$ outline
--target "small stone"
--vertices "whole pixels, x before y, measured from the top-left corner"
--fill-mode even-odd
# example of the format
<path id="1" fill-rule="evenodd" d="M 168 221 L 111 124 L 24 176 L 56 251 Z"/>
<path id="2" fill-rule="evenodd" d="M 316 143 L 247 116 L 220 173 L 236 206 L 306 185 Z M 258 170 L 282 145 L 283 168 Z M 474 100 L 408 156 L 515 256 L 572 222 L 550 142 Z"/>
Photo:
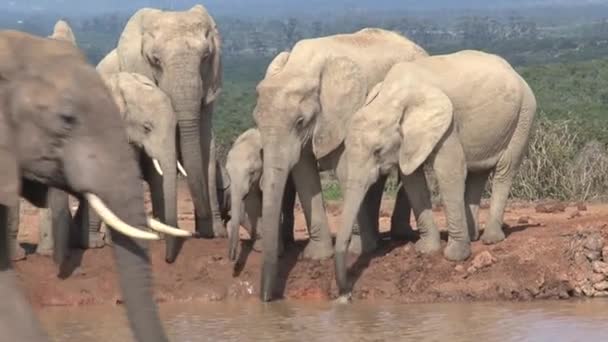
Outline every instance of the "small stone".
<path id="1" fill-rule="evenodd" d="M 602 250 L 602 257 L 603 261 L 604 261 L 608 262 L 608 246 L 605 246 Z"/>
<path id="2" fill-rule="evenodd" d="M 465 270 L 464 266 L 459 264 L 460 265 L 456 265 L 454 269 L 455 271 L 460 273 L 465 272 Z"/>
<path id="3" fill-rule="evenodd" d="M 585 255 L 589 261 L 594 261 L 599 260 L 601 256 L 599 251 L 591 251 L 587 250 L 586 252 L 585 250 Z"/>
<path id="4" fill-rule="evenodd" d="M 598 291 L 593 294 L 594 297 L 608 297 L 608 291 Z"/>
<path id="5" fill-rule="evenodd" d="M 467 273 L 471 274 L 477 271 L 477 268 L 475 266 L 471 266 L 467 269 Z"/>
<path id="6" fill-rule="evenodd" d="M 590 297 L 596 292 L 592 286 L 588 283 L 585 284 L 581 286 L 581 288 L 582 291 L 585 296 Z"/>
<path id="7" fill-rule="evenodd" d="M 577 210 L 580 211 L 586 211 L 587 209 L 587 207 L 585 203 L 584 203 L 581 202 L 577 204 Z"/>
<path id="8" fill-rule="evenodd" d="M 604 245 L 604 243 L 603 239 L 599 233 L 592 233 L 585 239 L 584 246 L 587 249 L 593 251 L 601 251 Z"/>
<path id="9" fill-rule="evenodd" d="M 599 283 L 605 280 L 606 278 L 606 276 L 602 274 L 598 273 L 594 273 L 587 279 L 593 284 Z"/>
<path id="10" fill-rule="evenodd" d="M 522 216 L 518 219 L 517 223 L 520 224 L 528 224 L 530 221 L 530 217 L 528 216 Z"/>
<path id="11" fill-rule="evenodd" d="M 569 215 L 568 219 L 573 219 L 579 217 L 581 217 L 582 216 L 580 212 L 577 210 L 573 212 Z"/>
<path id="12" fill-rule="evenodd" d="M 608 263 L 600 261 L 594 261 L 592 264 L 592 268 L 595 273 L 598 273 L 606 275 L 608 274 Z"/>
<path id="13" fill-rule="evenodd" d="M 489 251 L 483 251 L 476 255 L 472 261 L 472 267 L 475 267 L 476 269 L 480 269 L 491 265 L 496 262 L 496 258 L 495 257 L 491 255 Z"/>
<path id="14" fill-rule="evenodd" d="M 608 290 L 608 281 L 602 281 L 593 285 L 594 289 L 598 290 L 599 291 L 604 291 Z"/>

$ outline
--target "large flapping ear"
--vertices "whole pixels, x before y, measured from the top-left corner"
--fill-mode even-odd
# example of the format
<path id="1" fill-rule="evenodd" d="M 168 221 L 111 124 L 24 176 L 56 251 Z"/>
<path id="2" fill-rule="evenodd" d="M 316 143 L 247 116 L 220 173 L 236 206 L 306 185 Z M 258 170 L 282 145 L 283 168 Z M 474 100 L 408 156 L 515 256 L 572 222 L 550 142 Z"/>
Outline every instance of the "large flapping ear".
<path id="1" fill-rule="evenodd" d="M 115 73 L 117 74 L 104 75 L 103 79 L 106 85 L 111 93 L 115 103 L 116 103 L 123 118 L 127 110 L 127 106 L 124 94 L 123 93 L 121 85 L 121 81 L 120 81 L 122 73 Z"/>
<path id="2" fill-rule="evenodd" d="M 77 46 L 76 40 L 73 32 L 71 28 L 67 22 L 63 20 L 60 20 L 55 24 L 53 32 L 50 38 L 65 41 Z"/>
<path id="3" fill-rule="evenodd" d="M 128 21 L 119 39 L 116 49 L 120 70 L 127 70 L 146 75 L 151 75 L 153 70 L 144 54 L 144 47 L 143 45 L 144 35 L 149 33 L 145 32 L 144 25 L 147 21 L 153 21 L 156 17 L 162 13 L 160 10 L 148 8 L 142 8 L 135 13 Z"/>
<path id="4" fill-rule="evenodd" d="M 453 108 L 452 103 L 448 96 L 439 88 L 432 86 L 421 86 L 415 94 L 407 94 L 408 101 L 402 101 L 404 106 L 402 120 L 400 126 L 402 137 L 402 142 L 400 150 L 399 161 L 400 167 L 403 174 L 408 175 L 414 172 L 429 156 L 449 128 L 453 121 Z"/>
<path id="5" fill-rule="evenodd" d="M 367 90 L 367 82 L 360 69 L 351 59 L 345 57 L 329 58 L 321 71 L 319 95 L 321 110 L 314 129 L 312 142 L 315 156 L 319 159 L 327 155 L 341 144 L 345 137 L 351 117 L 364 103 Z"/>
<path id="6" fill-rule="evenodd" d="M 268 78 L 273 76 L 280 72 L 288 61 L 290 54 L 291 53 L 287 51 L 283 51 L 276 56 L 275 57 L 271 62 L 267 68 L 264 78 Z"/>
<path id="7" fill-rule="evenodd" d="M 2 79 L 0 74 L 0 204 L 9 207 L 16 205 L 20 197 L 21 179 L 16 151 L 15 140 L 13 136 L 13 120 L 9 112 L 8 104 L 8 100 L 5 95 L 8 89 L 1 89 L 7 85 L 2 83 Z"/>
<path id="8" fill-rule="evenodd" d="M 211 41 L 211 53 L 210 57 L 211 63 L 210 68 L 205 68 L 205 71 L 210 72 L 210 76 L 206 75 L 202 75 L 202 77 L 210 82 L 205 99 L 205 104 L 211 104 L 218 98 L 222 90 L 223 71 L 222 64 L 222 44 L 221 37 L 219 30 L 215 21 L 204 6 L 197 4 L 188 11 L 199 13 L 209 22 L 210 28 L 206 33 L 205 39 Z"/>
<path id="9" fill-rule="evenodd" d="M 116 48 L 114 49 L 106 55 L 98 64 L 95 69 L 104 77 L 109 75 L 120 72 L 120 68 L 119 61 Z"/>

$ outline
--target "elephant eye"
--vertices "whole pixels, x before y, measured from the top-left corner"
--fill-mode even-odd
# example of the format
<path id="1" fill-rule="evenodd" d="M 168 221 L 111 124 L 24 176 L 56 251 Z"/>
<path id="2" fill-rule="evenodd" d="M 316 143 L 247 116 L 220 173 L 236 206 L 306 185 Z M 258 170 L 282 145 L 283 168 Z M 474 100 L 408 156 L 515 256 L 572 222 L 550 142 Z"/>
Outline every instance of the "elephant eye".
<path id="1" fill-rule="evenodd" d="M 296 120 L 295 125 L 295 126 L 297 129 L 301 129 L 304 125 L 304 117 L 300 117 Z"/>
<path id="2" fill-rule="evenodd" d="M 150 134 L 154 127 L 154 125 L 150 122 L 148 121 L 143 124 L 144 135 L 145 134 L 147 135 Z"/>
<path id="3" fill-rule="evenodd" d="M 60 112 L 59 117 L 62 123 L 62 128 L 66 130 L 71 130 L 77 123 L 77 118 L 74 114 L 70 113 L 61 113 Z"/>
<path id="4" fill-rule="evenodd" d="M 160 59 L 155 55 L 147 55 L 148 62 L 155 66 L 160 66 Z"/>

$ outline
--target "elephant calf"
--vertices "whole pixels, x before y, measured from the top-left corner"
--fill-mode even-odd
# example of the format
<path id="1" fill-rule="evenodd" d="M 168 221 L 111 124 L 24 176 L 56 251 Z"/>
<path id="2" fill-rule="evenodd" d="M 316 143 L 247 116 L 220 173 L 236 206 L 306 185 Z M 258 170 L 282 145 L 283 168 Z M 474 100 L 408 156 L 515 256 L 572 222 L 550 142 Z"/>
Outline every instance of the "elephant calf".
<path id="1" fill-rule="evenodd" d="M 376 85 L 369 94 L 363 107 L 354 115 L 345 140 L 345 155 L 349 165 L 342 226 L 336 240 L 336 275 L 341 294 L 348 294 L 345 257 L 355 217 L 366 191 L 379 177 L 398 163 L 404 185 L 416 218 L 421 237 L 416 246 L 417 250 L 424 253 L 436 252 L 440 247 L 440 236 L 433 220 L 430 192 L 421 166 L 426 163 L 432 167 L 436 175 L 447 217 L 449 238 L 444 254 L 447 259 L 457 261 L 470 257 L 470 241 L 478 238 L 478 210 L 482 194 L 490 172 L 494 173 L 489 221 L 481 238 L 486 243 L 495 243 L 505 238 L 501 227 L 506 203 L 512 181 L 526 150 L 536 110 L 535 96 L 526 82 L 505 60 L 495 55 L 469 50 L 446 55 L 434 56 L 414 61 L 397 64 L 389 71 L 384 81 Z"/>

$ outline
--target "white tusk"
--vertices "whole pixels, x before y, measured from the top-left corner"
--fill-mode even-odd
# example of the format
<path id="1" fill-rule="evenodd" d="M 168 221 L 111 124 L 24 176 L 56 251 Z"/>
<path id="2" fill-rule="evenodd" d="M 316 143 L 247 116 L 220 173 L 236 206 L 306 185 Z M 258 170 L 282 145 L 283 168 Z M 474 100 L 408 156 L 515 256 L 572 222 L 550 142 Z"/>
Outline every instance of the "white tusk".
<path id="1" fill-rule="evenodd" d="M 153 159 L 153 163 L 154 167 L 159 175 L 163 176 L 163 173 L 161 168 L 160 165 L 159 161 L 157 159 Z"/>
<path id="2" fill-rule="evenodd" d="M 151 232 L 147 232 L 131 226 L 120 219 L 107 207 L 99 197 L 91 193 L 85 193 L 85 197 L 90 205 L 106 224 L 108 226 L 125 235 L 135 238 L 147 240 L 160 240 L 160 237 L 156 234 Z"/>
<path id="3" fill-rule="evenodd" d="M 184 168 L 178 160 L 177 162 L 177 167 L 180 173 L 185 177 L 187 177 L 187 174 Z"/>
<path id="4" fill-rule="evenodd" d="M 148 226 L 152 229 L 161 233 L 175 236 L 184 237 L 192 237 L 193 235 L 192 233 L 185 230 L 180 229 L 172 227 L 152 218 L 148 218 Z"/>

